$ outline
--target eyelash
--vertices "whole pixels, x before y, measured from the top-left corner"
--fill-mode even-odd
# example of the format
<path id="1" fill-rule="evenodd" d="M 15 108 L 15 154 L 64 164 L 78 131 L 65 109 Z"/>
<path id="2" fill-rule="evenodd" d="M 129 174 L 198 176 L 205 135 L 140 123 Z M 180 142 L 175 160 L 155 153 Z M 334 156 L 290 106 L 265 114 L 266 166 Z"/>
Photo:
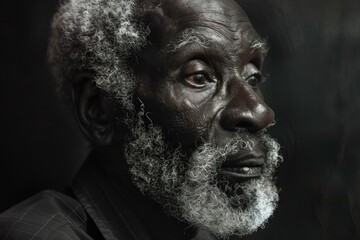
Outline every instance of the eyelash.
<path id="1" fill-rule="evenodd" d="M 265 77 L 262 73 L 258 72 L 259 73 L 255 73 L 251 75 L 247 78 L 247 82 L 252 86 L 254 87 L 258 87 L 258 85 L 265 82 L 266 80 L 266 75 Z M 255 83 L 251 83 L 250 80 L 252 80 L 253 77 L 255 77 L 257 82 Z"/>
<path id="2" fill-rule="evenodd" d="M 207 83 L 202 84 L 201 83 L 199 84 L 195 83 L 195 81 L 193 81 L 187 80 L 191 77 L 196 77 L 198 75 L 203 75 L 206 79 L 208 82 L 208 83 L 215 82 L 215 80 L 205 71 L 197 71 L 199 72 L 195 72 L 188 75 L 184 76 L 184 81 L 188 84 L 192 86 L 192 87 L 201 88 L 207 85 Z"/>

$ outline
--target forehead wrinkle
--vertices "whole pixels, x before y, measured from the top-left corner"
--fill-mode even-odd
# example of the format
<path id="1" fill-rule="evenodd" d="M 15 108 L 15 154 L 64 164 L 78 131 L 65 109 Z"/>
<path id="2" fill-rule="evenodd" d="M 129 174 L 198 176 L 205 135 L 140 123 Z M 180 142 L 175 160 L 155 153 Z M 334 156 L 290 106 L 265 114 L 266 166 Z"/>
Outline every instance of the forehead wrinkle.
<path id="1" fill-rule="evenodd" d="M 212 42 L 215 42 L 222 37 L 226 38 L 229 41 L 233 42 L 239 48 L 237 48 L 240 52 L 245 49 L 249 48 L 253 51 L 257 51 L 266 56 L 269 48 L 266 39 L 261 38 L 248 21 L 243 21 L 230 24 L 225 24 L 224 22 L 210 21 L 211 20 L 202 22 L 195 27 L 200 28 L 210 29 L 218 34 L 210 34 L 211 38 L 205 34 L 198 31 L 194 28 L 187 28 L 177 35 L 174 40 L 171 41 L 165 46 L 164 51 L 168 53 L 174 53 L 182 48 L 194 43 L 199 45 L 204 48 L 208 48 Z"/>
<path id="2" fill-rule="evenodd" d="M 209 43 L 216 41 L 215 37 L 216 38 L 220 38 L 220 36 L 224 37 L 230 41 L 242 40 L 241 35 L 237 38 L 236 34 L 239 30 L 234 29 L 237 27 L 232 27 L 222 22 L 205 21 L 195 27 L 200 28 L 207 28 L 218 33 L 219 36 L 214 35 L 211 36 L 215 39 L 212 39 L 205 35 L 197 31 L 193 28 L 187 28 L 183 31 L 173 40 L 168 43 L 165 48 L 166 52 L 174 53 L 181 48 L 186 46 L 192 43 L 196 43 L 200 45 L 205 48 L 209 47 Z M 235 25 L 240 25 L 240 22 Z"/>
<path id="3" fill-rule="evenodd" d="M 219 13 L 216 15 L 223 16 L 221 17 L 226 16 L 225 20 L 222 18 L 216 18 L 212 17 L 211 19 L 199 17 L 184 18 L 180 18 L 179 20 L 174 21 L 174 25 L 175 24 L 179 26 L 193 25 L 197 28 L 198 27 L 211 28 L 209 29 L 215 30 L 221 34 L 224 32 L 222 31 L 230 33 L 228 34 L 233 34 L 238 31 L 245 27 L 246 29 L 249 24 L 251 26 L 247 19 L 239 20 L 240 19 L 235 20 L 231 20 L 231 15 L 227 14 Z"/>

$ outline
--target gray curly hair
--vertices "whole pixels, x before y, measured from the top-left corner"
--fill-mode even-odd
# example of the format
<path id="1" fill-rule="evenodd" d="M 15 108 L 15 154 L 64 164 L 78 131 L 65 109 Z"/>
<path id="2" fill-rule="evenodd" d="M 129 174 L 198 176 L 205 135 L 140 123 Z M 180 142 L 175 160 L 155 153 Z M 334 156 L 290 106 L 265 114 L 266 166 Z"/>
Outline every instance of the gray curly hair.
<path id="1" fill-rule="evenodd" d="M 59 93 L 66 98 L 70 95 L 72 88 L 75 83 L 75 74 L 83 72 L 90 72 L 94 77 L 94 81 L 99 88 L 109 93 L 114 97 L 119 100 L 125 109 L 131 110 L 133 106 L 131 98 L 132 92 L 136 84 L 133 70 L 130 64 L 136 62 L 136 57 L 142 47 L 146 45 L 146 39 L 149 33 L 148 28 L 137 21 L 136 16 L 141 10 L 137 5 L 136 0 L 67 0 L 61 5 L 52 22 L 52 34 L 50 38 L 49 46 L 48 50 L 50 63 L 55 77 L 59 84 Z"/>

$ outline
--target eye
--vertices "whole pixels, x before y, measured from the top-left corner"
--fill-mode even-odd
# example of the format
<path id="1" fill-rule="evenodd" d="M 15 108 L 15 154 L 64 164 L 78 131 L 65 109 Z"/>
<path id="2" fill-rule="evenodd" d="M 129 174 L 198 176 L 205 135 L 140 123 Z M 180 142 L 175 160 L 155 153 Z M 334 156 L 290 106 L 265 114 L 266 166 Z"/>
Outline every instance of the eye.
<path id="1" fill-rule="evenodd" d="M 254 74 L 253 74 L 246 79 L 247 83 L 253 87 L 257 88 L 259 84 L 264 81 L 264 78 L 262 74 L 260 73 L 256 73 Z"/>
<path id="2" fill-rule="evenodd" d="M 204 73 L 200 72 L 189 75 L 190 76 L 185 77 L 186 84 L 187 83 L 194 87 L 200 88 L 204 87 L 213 81 Z"/>
<path id="3" fill-rule="evenodd" d="M 209 85 L 210 84 L 217 82 L 216 81 L 215 77 L 213 77 L 212 70 L 204 61 L 196 59 L 195 59 L 186 63 L 183 67 L 181 76 L 185 83 L 190 86 L 194 88 L 203 88 Z"/>

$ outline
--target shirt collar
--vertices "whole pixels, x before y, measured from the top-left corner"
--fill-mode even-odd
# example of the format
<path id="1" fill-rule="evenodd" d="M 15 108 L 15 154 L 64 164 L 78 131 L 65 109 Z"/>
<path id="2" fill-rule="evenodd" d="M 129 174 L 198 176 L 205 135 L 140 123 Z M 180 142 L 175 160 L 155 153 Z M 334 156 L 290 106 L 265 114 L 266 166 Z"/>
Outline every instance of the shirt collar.
<path id="1" fill-rule="evenodd" d="M 74 194 L 84 207 L 99 229 L 105 238 L 107 240 L 150 240 L 150 238 L 141 222 L 137 217 L 128 200 L 129 190 L 119 181 L 115 184 L 117 172 L 115 167 L 104 167 L 104 164 L 99 164 L 97 153 L 91 153 L 82 169 L 75 179 L 73 185 Z M 124 194 L 117 194 L 121 192 Z"/>

